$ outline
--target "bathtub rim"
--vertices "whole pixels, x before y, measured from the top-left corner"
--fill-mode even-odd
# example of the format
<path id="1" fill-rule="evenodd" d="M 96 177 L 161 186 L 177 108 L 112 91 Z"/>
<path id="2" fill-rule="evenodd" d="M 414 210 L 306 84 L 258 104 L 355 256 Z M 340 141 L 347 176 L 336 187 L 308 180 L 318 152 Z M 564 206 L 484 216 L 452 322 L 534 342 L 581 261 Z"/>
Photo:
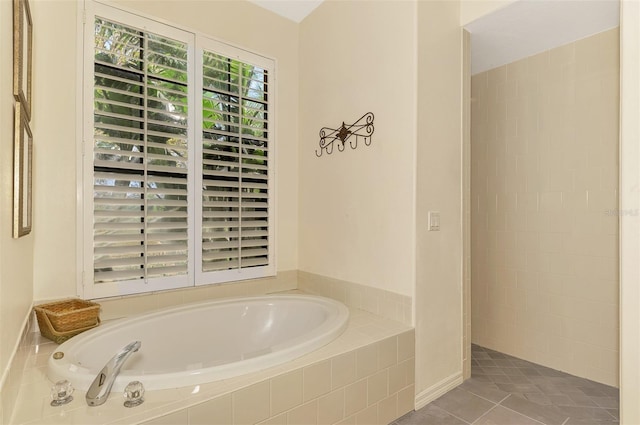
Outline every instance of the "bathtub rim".
<path id="1" fill-rule="evenodd" d="M 126 385 L 133 380 L 140 380 L 147 390 L 159 390 L 185 387 L 228 379 L 281 365 L 317 350 L 338 338 L 348 327 L 350 314 L 349 309 L 341 302 L 324 296 L 300 294 L 271 294 L 267 295 L 246 296 L 200 301 L 168 307 L 148 312 L 136 314 L 104 323 L 100 326 L 78 335 L 59 345 L 54 352 L 63 351 L 69 355 L 60 360 L 53 359 L 53 352 L 48 356 L 46 372 L 47 378 L 53 382 L 63 379 L 70 380 L 76 389 L 86 391 L 99 371 L 92 372 L 86 367 L 73 365 L 74 371 L 69 371 L 75 348 L 102 335 L 123 324 L 140 319 L 151 319 L 171 313 L 194 309 L 200 309 L 215 305 L 235 304 L 250 301 L 258 302 L 281 299 L 287 301 L 296 300 L 311 301 L 335 310 L 335 314 L 331 314 L 329 318 L 318 327 L 318 335 L 299 343 L 262 355 L 230 363 L 189 371 L 183 371 L 149 374 L 133 373 L 123 370 L 114 383 L 112 392 L 123 392 Z M 207 374 L 213 373 L 214 368 L 218 373 L 214 379 L 204 379 Z M 241 363 L 244 371 L 240 374 L 233 371 L 238 368 Z M 170 381 L 171 385 L 164 385 L 159 381 Z"/>

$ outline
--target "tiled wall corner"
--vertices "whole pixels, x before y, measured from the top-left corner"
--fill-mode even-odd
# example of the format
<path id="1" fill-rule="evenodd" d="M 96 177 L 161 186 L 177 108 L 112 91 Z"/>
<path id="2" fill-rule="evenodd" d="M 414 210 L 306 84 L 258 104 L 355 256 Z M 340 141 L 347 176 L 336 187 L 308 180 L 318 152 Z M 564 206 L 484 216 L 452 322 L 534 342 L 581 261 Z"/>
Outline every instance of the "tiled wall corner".
<path id="1" fill-rule="evenodd" d="M 323 361 L 318 362 L 254 384 L 234 392 L 160 418 L 145 422 L 146 425 L 160 425 L 177 422 L 184 424 L 219 424 L 236 425 L 257 423 L 261 425 L 348 424 L 387 425 L 414 408 L 415 390 L 415 331 L 411 330 Z"/>
<path id="2" fill-rule="evenodd" d="M 238 297 L 254 295 L 261 295 L 297 289 L 297 270 L 278 272 L 277 276 L 273 277 L 228 283 L 229 284 L 210 285 L 144 294 L 95 300 L 101 304 L 101 320 L 107 320 L 121 318 L 136 314 L 154 311 L 163 308 L 199 301 L 230 297 Z"/>
<path id="3" fill-rule="evenodd" d="M 335 299 L 350 307 L 359 309 L 412 326 L 412 301 L 411 297 L 383 290 L 302 271 L 298 271 L 298 289 L 311 293 Z"/>
<path id="4" fill-rule="evenodd" d="M 472 76 L 472 214 L 472 337 L 477 344 L 613 386 L 618 386 L 619 283 L 618 220 L 619 38 L 618 29 L 612 29 L 525 59 Z"/>

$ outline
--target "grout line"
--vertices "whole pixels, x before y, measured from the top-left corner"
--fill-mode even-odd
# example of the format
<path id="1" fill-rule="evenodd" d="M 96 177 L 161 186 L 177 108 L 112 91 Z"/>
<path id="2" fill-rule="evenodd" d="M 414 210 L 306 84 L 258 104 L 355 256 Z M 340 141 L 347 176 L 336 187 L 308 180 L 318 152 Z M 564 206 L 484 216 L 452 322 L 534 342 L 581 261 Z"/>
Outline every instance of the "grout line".
<path id="1" fill-rule="evenodd" d="M 510 392 L 509 394 L 505 396 L 502 400 L 500 400 L 497 404 L 501 405 L 502 401 L 503 402 L 512 395 Z"/>
<path id="2" fill-rule="evenodd" d="M 615 420 L 619 422 L 620 422 L 620 418 L 617 418 L 612 414 L 608 411 L 609 410 L 605 408 L 601 408 L 604 410 Z"/>
<path id="3" fill-rule="evenodd" d="M 532 420 L 539 424 L 546 425 L 545 423 L 535 419 L 521 412 L 519 412 L 508 407 L 503 405 L 500 406 L 502 407 L 513 412 Z M 568 416 L 564 423 L 563 424 L 570 418 Z"/>
<path id="4" fill-rule="evenodd" d="M 501 404 L 503 402 L 508 398 L 514 395 L 510 392 L 507 396 L 498 403 L 500 406 L 504 408 L 512 411 L 524 416 L 537 422 L 540 423 L 545 424 L 533 418 L 532 418 L 527 415 L 523 413 L 510 408 L 506 406 Z M 561 425 L 565 425 L 570 418 L 571 417 L 567 417 Z M 555 407 L 559 407 L 553 404 L 549 406 Z M 547 406 L 545 405 L 539 405 L 542 406 Z"/>
<path id="5" fill-rule="evenodd" d="M 526 417 L 538 424 L 544 424 L 544 423 L 529 416 L 521 412 L 512 409 L 501 404 L 514 393 L 510 393 L 497 403 L 497 404 L 515 413 Z M 607 408 L 599 405 L 597 406 L 574 406 L 578 408 L 587 409 L 598 408 L 607 411 L 608 416 L 617 421 L 619 421 Z M 517 366 L 513 366 L 519 369 L 526 367 L 533 367 L 548 368 L 548 367 L 529 362 L 531 363 L 531 365 Z M 571 420 L 571 416 L 566 416 L 566 418 L 561 425 L 566 425 Z M 466 390 L 468 392 L 486 400 L 485 398 L 478 394 L 476 394 L 470 390 Z M 588 383 L 592 381 L 586 378 L 576 377 Z M 557 376 L 548 376 L 541 374 L 540 376 L 544 378 L 554 378 Z M 492 408 L 475 421 L 474 423 L 494 409 Z M 506 367 L 496 365 L 496 368 L 502 371 Z M 474 358 L 472 349 L 472 361 L 477 361 L 478 359 Z M 472 370 L 477 367 L 482 367 L 478 365 L 473 365 Z M 551 404 L 552 407 L 558 408 L 557 404 Z M 580 386 L 575 383 L 574 387 L 578 388 Z M 538 384 L 531 382 L 534 385 L 539 388 Z M 570 377 L 574 377 L 572 374 L 566 374 Z M 567 376 L 558 376 L 558 378 L 564 378 Z M 528 378 L 531 377 L 527 375 L 522 375 Z M 491 384 L 491 382 L 486 382 L 486 384 Z M 491 358 L 494 362 L 496 359 Z M 485 382 L 481 382 L 481 384 L 485 384 Z M 547 395 L 546 393 L 542 392 L 543 394 Z M 508 356 L 507 359 L 511 359 Z"/>
<path id="6" fill-rule="evenodd" d="M 473 424 L 477 423 L 479 421 L 493 410 L 499 405 L 495 404 L 494 405 L 493 407 L 492 407 L 486 412 L 479 417 L 474 421 L 471 423 Z"/>
<path id="7" fill-rule="evenodd" d="M 460 420 L 466 424 L 472 424 L 476 421 L 472 422 L 469 422 L 466 420 L 458 416 L 454 413 L 450 412 L 450 411 L 436 405 L 433 405 L 437 408 Z M 483 416 L 495 407 L 495 405 L 482 415 L 481 414 L 481 418 Z M 430 402 L 427 406 L 430 404 L 431 404 Z"/>
<path id="8" fill-rule="evenodd" d="M 466 389 L 464 388 L 460 388 L 460 389 L 468 392 L 471 394 L 484 400 L 492 403 L 498 405 L 512 394 L 510 393 L 509 393 L 501 400 L 497 402 L 494 401 L 484 397 L 482 395 L 478 394 L 477 394 L 471 390 Z"/>

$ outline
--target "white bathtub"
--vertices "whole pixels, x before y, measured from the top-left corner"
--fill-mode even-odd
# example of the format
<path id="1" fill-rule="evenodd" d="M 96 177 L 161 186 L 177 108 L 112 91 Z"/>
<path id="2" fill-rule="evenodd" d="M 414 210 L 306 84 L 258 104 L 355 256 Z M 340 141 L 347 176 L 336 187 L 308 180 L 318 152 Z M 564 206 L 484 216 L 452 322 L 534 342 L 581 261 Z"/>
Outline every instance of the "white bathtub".
<path id="1" fill-rule="evenodd" d="M 228 299 L 187 305 L 132 317 L 105 324 L 77 336 L 60 345 L 56 351 L 64 353 L 64 358 L 56 360 L 53 355 L 48 359 L 47 377 L 54 382 L 65 378 L 80 390 L 87 390 L 100 370 L 115 353 L 132 341 L 142 341 L 141 349 L 129 357 L 114 384 L 112 391 L 121 392 L 128 383 L 135 380 L 142 382 L 147 390 L 162 389 L 201 384 L 248 373 L 284 363 L 317 349 L 339 336 L 347 326 L 349 311 L 343 304 L 327 298 L 304 295 L 279 295 Z"/>

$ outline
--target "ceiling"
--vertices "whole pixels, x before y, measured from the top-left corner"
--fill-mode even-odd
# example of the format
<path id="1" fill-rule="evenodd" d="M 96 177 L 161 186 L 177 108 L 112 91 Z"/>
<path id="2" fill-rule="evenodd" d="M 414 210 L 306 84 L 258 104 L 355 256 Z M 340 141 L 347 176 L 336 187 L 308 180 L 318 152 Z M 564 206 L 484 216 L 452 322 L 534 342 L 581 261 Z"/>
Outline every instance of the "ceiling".
<path id="1" fill-rule="evenodd" d="M 300 22 L 321 4 L 323 0 L 248 0 L 251 2 L 261 7 L 271 11 L 279 15 L 298 23 Z"/>
<path id="2" fill-rule="evenodd" d="M 505 7 L 468 24 L 464 27 L 471 33 L 471 61 L 472 75 L 572 42 L 615 27 L 619 26 L 619 0 L 520 0 L 509 4 Z"/>
<path id="3" fill-rule="evenodd" d="M 471 61 L 472 75 L 572 42 L 615 27 L 619 26 L 619 0 L 517 0 L 498 10 L 464 26 L 471 34 Z M 249 0 L 250 2 L 295 22 L 299 23 L 321 4 L 323 0 Z"/>

